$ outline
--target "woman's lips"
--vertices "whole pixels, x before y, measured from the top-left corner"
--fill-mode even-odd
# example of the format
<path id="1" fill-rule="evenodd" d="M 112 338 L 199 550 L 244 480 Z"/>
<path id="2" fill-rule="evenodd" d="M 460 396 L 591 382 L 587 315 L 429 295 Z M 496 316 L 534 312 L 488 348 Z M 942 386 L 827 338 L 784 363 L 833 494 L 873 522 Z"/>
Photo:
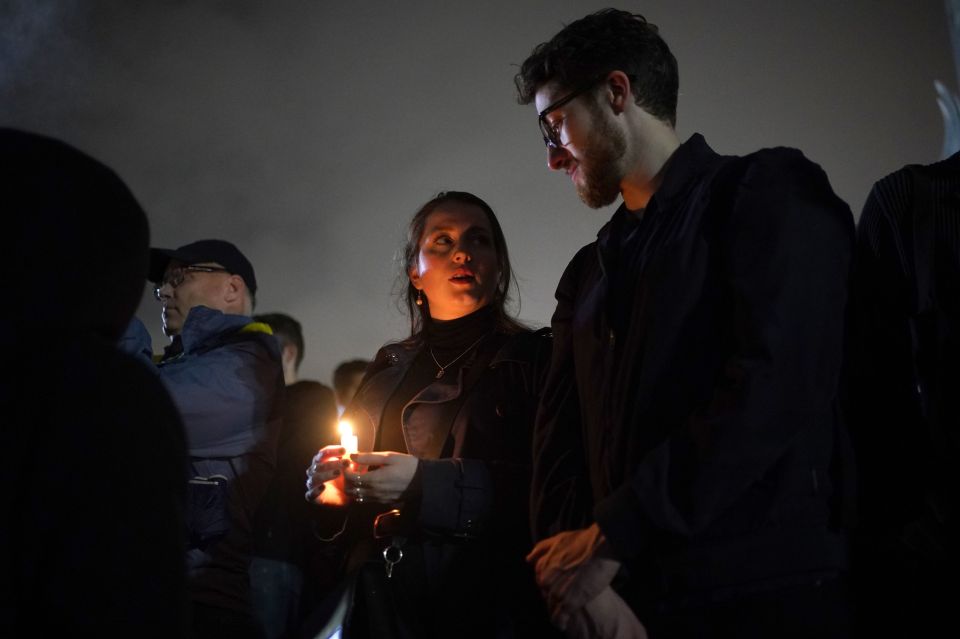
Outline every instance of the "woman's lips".
<path id="1" fill-rule="evenodd" d="M 461 268 L 456 270 L 449 280 L 456 283 L 472 283 L 476 279 L 474 273 L 470 270 L 465 268 Z"/>

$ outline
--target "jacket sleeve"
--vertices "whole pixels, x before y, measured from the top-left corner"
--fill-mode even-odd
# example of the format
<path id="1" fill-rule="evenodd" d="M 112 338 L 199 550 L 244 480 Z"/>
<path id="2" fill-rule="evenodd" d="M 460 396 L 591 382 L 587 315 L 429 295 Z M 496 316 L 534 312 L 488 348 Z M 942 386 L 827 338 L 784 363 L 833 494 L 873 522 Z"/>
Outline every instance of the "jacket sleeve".
<path id="1" fill-rule="evenodd" d="M 581 408 L 578 396 L 573 361 L 573 349 L 571 325 L 581 266 L 591 252 L 596 251 L 596 245 L 592 244 L 581 249 L 568 266 L 560 281 L 556 292 L 557 306 L 552 318 L 553 348 L 550 370 L 542 393 L 533 435 L 533 464 L 530 497 L 530 521 L 533 538 L 536 541 L 565 530 L 583 527 L 590 521 L 593 505 L 586 462 L 583 454 L 586 449 L 582 437 Z"/>
<path id="2" fill-rule="evenodd" d="M 778 149 L 756 153 L 744 169 L 718 230 L 715 262 L 727 306 L 718 321 L 729 327 L 727 351 L 709 399 L 685 419 L 684 425 L 643 458 L 628 481 L 595 506 L 595 517 L 619 558 L 630 559 L 642 552 L 653 529 L 689 537 L 703 531 L 734 505 L 757 496 L 750 492 L 762 485 L 765 475 L 781 461 L 800 450 L 797 440 L 814 441 L 814 454 L 829 456 L 833 433 L 836 395 L 841 362 L 843 323 L 855 228 L 849 208 L 833 194 L 825 174 L 796 151 Z"/>
<path id="3" fill-rule="evenodd" d="M 419 467 L 421 494 L 419 509 L 419 526 L 430 532 L 467 538 L 497 534 L 522 539 L 529 544 L 526 526 L 528 503 L 526 490 L 530 480 L 530 436 L 535 410 L 550 361 L 550 333 L 545 329 L 527 337 L 522 356 L 524 361 L 520 378 L 510 377 L 506 384 L 513 413 L 509 417 L 513 439 L 497 443 L 502 454 L 493 459 L 453 458 L 420 461 Z M 479 409 L 494 409 L 485 405 Z"/>

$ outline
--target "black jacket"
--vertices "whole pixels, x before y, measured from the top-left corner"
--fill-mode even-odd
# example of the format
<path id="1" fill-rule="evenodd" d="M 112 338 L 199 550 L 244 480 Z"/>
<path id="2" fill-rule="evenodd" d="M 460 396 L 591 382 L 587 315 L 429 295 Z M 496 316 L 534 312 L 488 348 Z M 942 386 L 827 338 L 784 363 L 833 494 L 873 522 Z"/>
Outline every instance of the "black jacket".
<path id="1" fill-rule="evenodd" d="M 557 289 L 553 360 L 536 425 L 532 515 L 535 535 L 541 537 L 596 521 L 630 574 L 623 589 L 645 592 L 626 596 L 633 601 L 686 600 L 723 589 L 756 588 L 791 575 L 833 573 L 843 565 L 843 543 L 834 533 L 838 427 L 835 404 L 854 225 L 849 208 L 834 195 L 822 170 L 791 148 L 766 149 L 743 158 L 718 156 L 696 134 L 671 156 L 663 181 L 638 224 L 622 206 L 592 244 L 582 248 L 568 266 Z"/>
<path id="2" fill-rule="evenodd" d="M 945 160 L 929 165 L 908 165 L 874 183 L 859 221 L 857 253 L 851 295 L 846 384 L 846 414 L 857 453 L 859 488 L 859 521 L 855 544 L 856 581 L 863 611 L 883 610 L 883 615 L 863 615 L 863 635 L 930 636 L 956 634 L 960 626 L 952 612 L 955 590 L 941 588 L 960 571 L 960 474 L 956 461 L 960 458 L 960 280 L 960 152 Z"/>
<path id="3" fill-rule="evenodd" d="M 956 394 L 960 384 L 960 152 L 945 160 L 928 166 L 909 165 L 879 180 L 872 188 L 859 221 L 857 257 L 851 294 L 848 381 L 848 414 L 857 449 L 862 481 L 861 521 L 868 529 L 897 531 L 938 511 L 934 518 L 956 517 L 960 480 L 955 469 L 960 449 L 960 404 Z"/>
<path id="4" fill-rule="evenodd" d="M 397 601 L 401 619 L 379 613 L 378 601 L 366 601 L 365 630 L 353 626 L 346 636 L 391 636 L 388 627 L 401 636 L 542 636 L 550 630 L 529 569 L 523 558 L 532 546 L 527 526 L 532 426 L 550 351 L 549 330 L 511 335 L 496 334 L 483 341 L 459 372 L 430 384 L 406 405 L 402 419 L 408 452 L 418 457 L 421 428 L 444 413 L 443 404 L 457 400 L 464 388 L 466 393 L 451 425 L 452 453 L 448 458 L 421 459 L 416 480 L 421 490 L 417 498 L 398 505 L 404 515 L 399 527 L 405 540 L 404 555 L 387 584 Z M 379 350 L 352 405 L 345 414 L 360 434 L 360 449 L 371 447 L 385 408 L 421 349 L 394 343 Z M 380 551 L 391 539 L 372 540 L 372 515 L 387 508 L 352 509 L 349 524 L 358 537 L 350 555 L 368 560 L 360 569 L 360 589 L 369 592 L 369 577 L 383 575 L 385 565 Z M 476 366 L 485 366 L 477 375 Z"/>

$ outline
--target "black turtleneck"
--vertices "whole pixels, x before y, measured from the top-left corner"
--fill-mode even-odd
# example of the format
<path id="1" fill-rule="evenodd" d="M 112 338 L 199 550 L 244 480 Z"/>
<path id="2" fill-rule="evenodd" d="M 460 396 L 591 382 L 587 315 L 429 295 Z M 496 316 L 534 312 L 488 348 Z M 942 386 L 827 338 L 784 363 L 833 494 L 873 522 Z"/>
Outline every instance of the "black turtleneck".
<path id="1" fill-rule="evenodd" d="M 407 452 L 401 426 L 401 412 L 408 402 L 425 388 L 434 382 L 456 384 L 460 369 L 464 362 L 469 361 L 484 337 L 493 332 L 496 322 L 495 309 L 488 305 L 466 316 L 452 320 L 444 321 L 425 318 L 422 349 L 386 405 L 379 432 L 376 450 Z M 445 410 L 443 422 L 435 425 L 439 429 L 449 431 L 461 403 L 462 397 L 450 402 L 449 410 Z M 442 378 L 438 380 L 436 376 L 442 365 L 445 369 Z"/>

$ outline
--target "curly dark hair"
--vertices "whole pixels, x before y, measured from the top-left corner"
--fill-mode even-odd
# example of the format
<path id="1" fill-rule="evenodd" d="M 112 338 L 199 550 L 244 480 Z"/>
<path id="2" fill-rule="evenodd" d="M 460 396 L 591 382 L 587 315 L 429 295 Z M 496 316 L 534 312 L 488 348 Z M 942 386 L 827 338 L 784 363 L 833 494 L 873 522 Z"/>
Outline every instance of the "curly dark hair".
<path id="1" fill-rule="evenodd" d="M 444 191 L 425 203 L 412 218 L 408 227 L 407 240 L 400 259 L 402 271 L 400 275 L 406 282 L 403 298 L 411 323 L 411 334 L 409 340 L 418 341 L 424 327 L 424 321 L 429 319 L 429 303 L 424 297 L 422 307 L 416 304 L 418 291 L 409 280 L 409 273 L 416 261 L 427 220 L 430 214 L 446 203 L 455 202 L 477 206 L 484 211 L 491 227 L 499 277 L 493 299 L 490 304 L 494 307 L 498 330 L 510 334 L 517 333 L 527 328 L 507 312 L 506 307 L 510 297 L 510 287 L 514 280 L 504 233 L 491 207 L 484 200 L 468 192 L 458 191 Z"/>
<path id="2" fill-rule="evenodd" d="M 567 89 L 574 90 L 611 71 L 620 70 L 630 78 L 636 104 L 652 115 L 675 126 L 679 79 L 676 59 L 658 32 L 658 28 L 640 15 L 614 9 L 603 9 L 567 25 L 549 41 L 538 45 L 523 63 L 514 80 L 517 90 L 519 104 L 530 104 L 539 90 L 548 83 L 555 82 Z"/>

